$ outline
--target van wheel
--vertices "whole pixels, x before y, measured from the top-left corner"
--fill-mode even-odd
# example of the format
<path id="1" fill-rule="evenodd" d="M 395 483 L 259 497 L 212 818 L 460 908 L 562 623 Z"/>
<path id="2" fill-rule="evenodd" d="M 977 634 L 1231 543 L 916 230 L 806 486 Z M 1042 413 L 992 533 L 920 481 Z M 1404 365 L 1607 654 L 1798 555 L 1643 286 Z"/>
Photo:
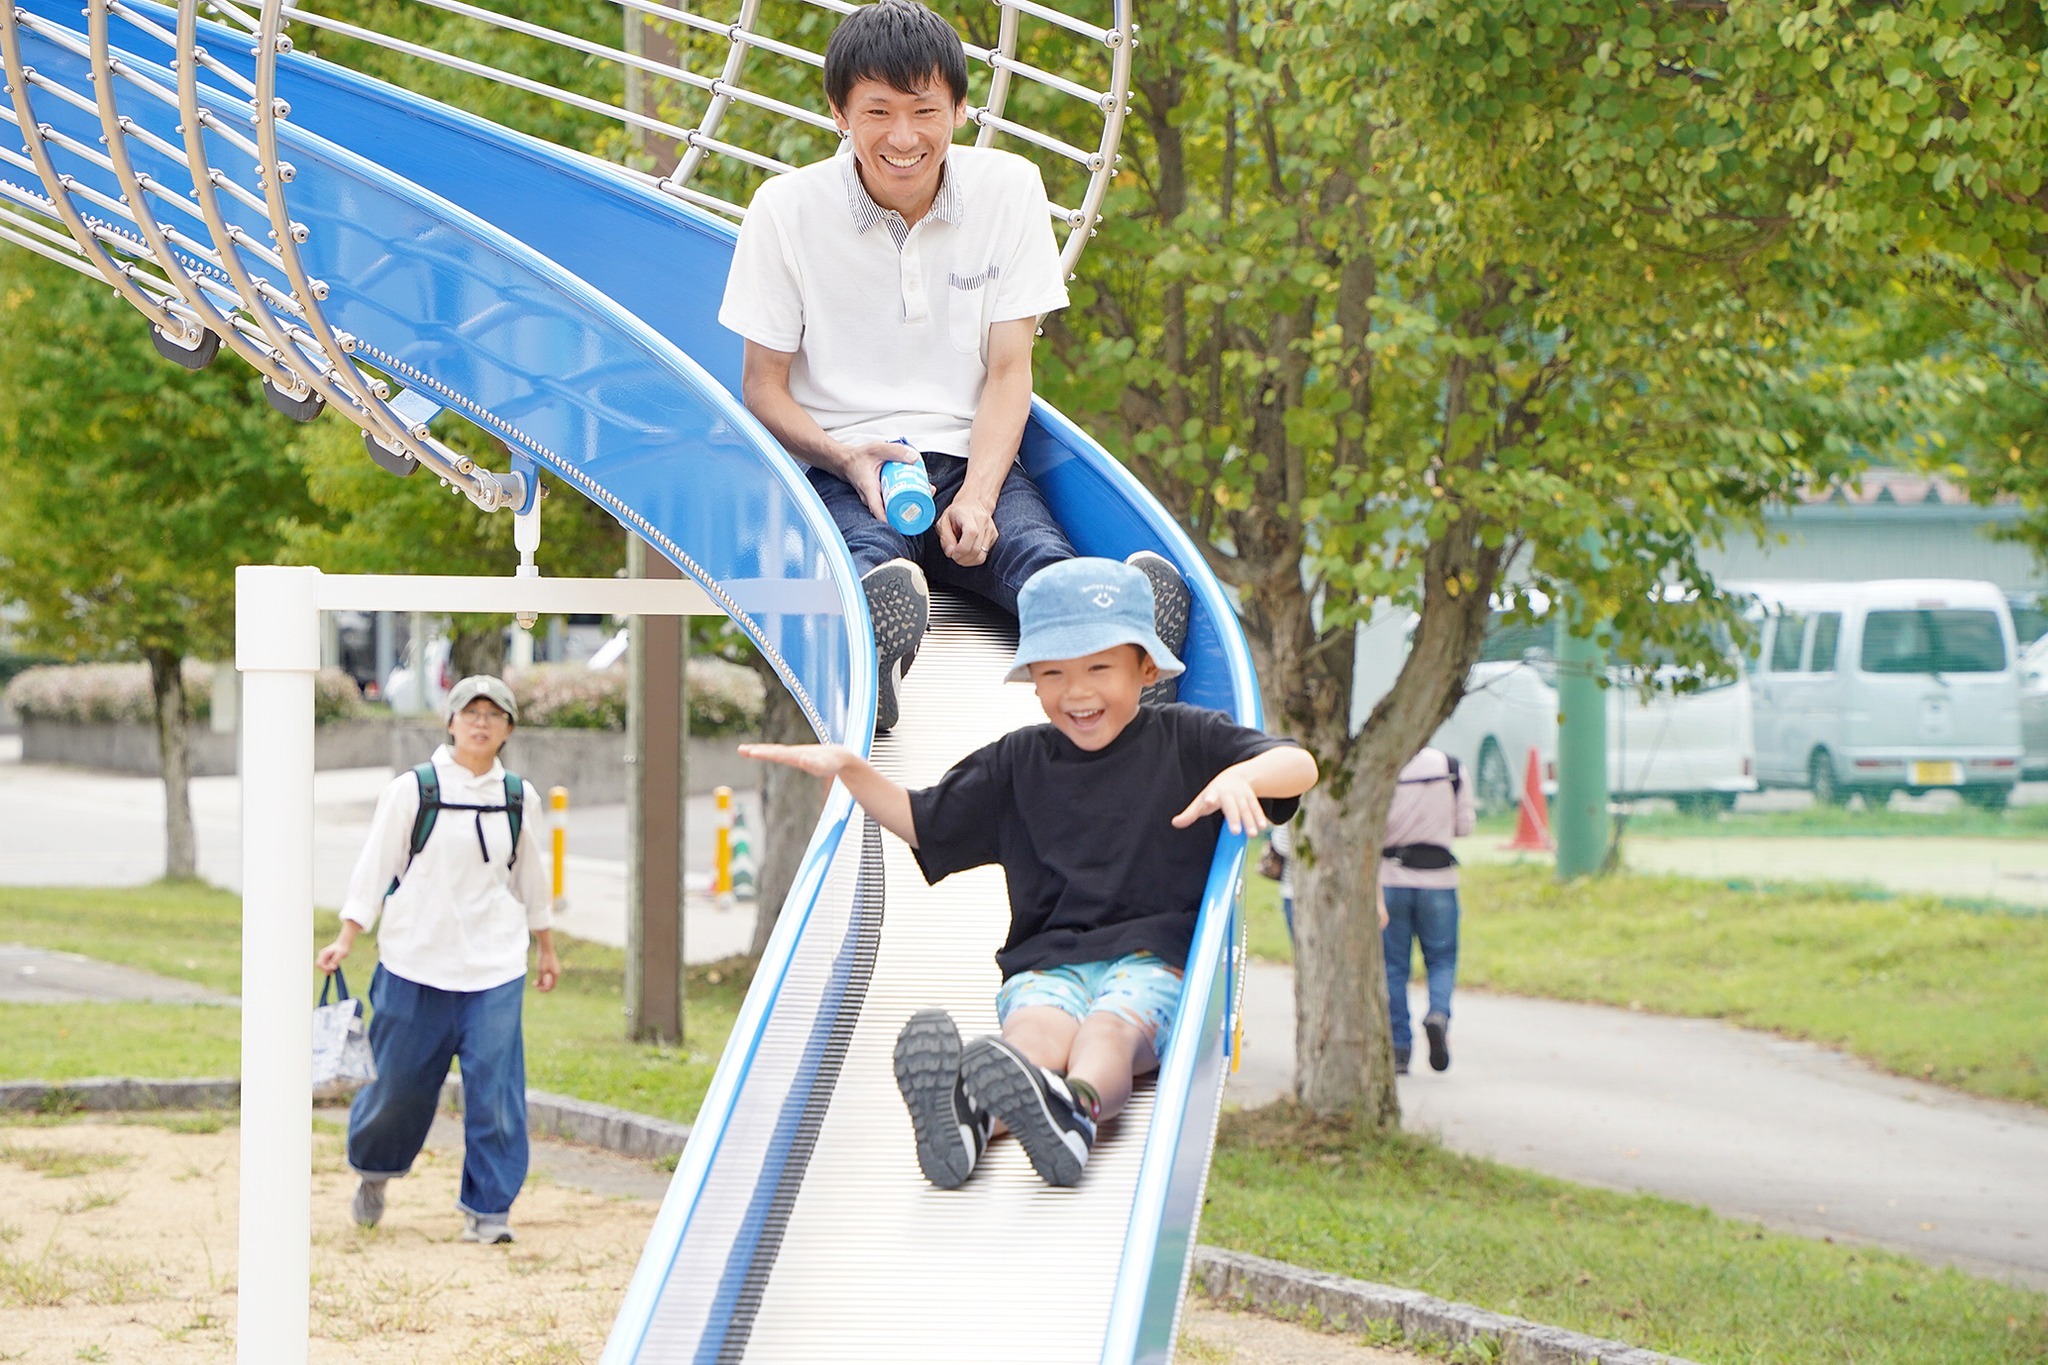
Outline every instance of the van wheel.
<path id="1" fill-rule="evenodd" d="M 1490 736 L 1484 740 L 1479 754 L 1475 784 L 1475 798 L 1479 807 L 1488 813 L 1512 809 L 1515 804 L 1511 773 L 1500 745 Z"/>
<path id="2" fill-rule="evenodd" d="M 2005 810 L 2010 800 L 2011 788 L 2006 785 L 1986 785 L 1964 786 L 1959 793 L 1968 805 L 1985 811 L 1998 812 Z"/>
<path id="3" fill-rule="evenodd" d="M 1816 806 L 1839 807 L 1846 805 L 1848 793 L 1841 785 L 1836 774 L 1831 756 L 1825 749 L 1816 749 L 1809 760 L 1809 783 Z"/>
<path id="4" fill-rule="evenodd" d="M 1711 819 L 1735 809 L 1735 796 L 1731 793 L 1697 792 L 1680 794 L 1673 798 L 1677 811 L 1683 815 L 1696 818 Z"/>
<path id="5" fill-rule="evenodd" d="M 1875 811 L 1887 809 L 1889 800 L 1893 789 L 1883 785 L 1867 785 L 1856 789 L 1861 798 L 1865 809 Z"/>

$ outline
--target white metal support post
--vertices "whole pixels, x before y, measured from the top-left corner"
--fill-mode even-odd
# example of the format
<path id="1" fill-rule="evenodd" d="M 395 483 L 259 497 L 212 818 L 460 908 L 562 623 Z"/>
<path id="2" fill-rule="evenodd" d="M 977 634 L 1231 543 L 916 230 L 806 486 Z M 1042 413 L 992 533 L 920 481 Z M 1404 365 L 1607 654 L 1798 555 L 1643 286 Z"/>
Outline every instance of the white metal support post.
<path id="1" fill-rule="evenodd" d="M 244 567 L 237 570 L 237 667 L 243 675 L 242 821 L 243 825 L 242 1089 L 237 1336 L 240 1365 L 304 1365 L 308 1358 L 310 1257 L 311 1017 L 305 996 L 312 913 L 314 683 L 320 660 L 317 568 Z"/>
<path id="2" fill-rule="evenodd" d="M 357 576 L 327 575 L 313 568 L 257 566 L 237 569 L 236 667 L 242 674 L 243 917 L 240 1190 L 237 1332 L 239 1365 L 306 1365 L 310 1346 L 311 1005 L 314 683 L 320 660 L 320 611 L 356 610 L 680 616 L 720 613 L 700 587 L 682 580 Z"/>

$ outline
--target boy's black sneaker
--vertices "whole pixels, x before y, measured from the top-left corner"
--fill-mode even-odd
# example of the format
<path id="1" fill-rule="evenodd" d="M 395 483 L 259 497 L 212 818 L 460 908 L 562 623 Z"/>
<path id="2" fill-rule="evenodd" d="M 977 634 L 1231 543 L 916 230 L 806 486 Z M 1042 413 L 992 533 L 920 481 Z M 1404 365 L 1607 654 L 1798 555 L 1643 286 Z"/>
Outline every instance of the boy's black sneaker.
<path id="1" fill-rule="evenodd" d="M 1191 594 L 1182 576 L 1169 560 L 1154 551 L 1141 550 L 1127 557 L 1125 562 L 1145 574 L 1153 589 L 1155 631 L 1168 650 L 1185 663 L 1183 652 L 1188 633 L 1191 611 Z M 1164 679 L 1143 690 L 1142 701 L 1155 704 L 1177 700 L 1177 679 Z"/>
<path id="2" fill-rule="evenodd" d="M 923 569 L 909 559 L 896 558 L 870 569 L 862 578 L 875 640 L 878 666 L 877 733 L 892 730 L 898 719 L 897 686 L 915 657 L 928 623 L 929 593 Z"/>
<path id="3" fill-rule="evenodd" d="M 900 1032 L 894 1048 L 894 1076 L 912 1120 L 918 1162 L 925 1177 L 939 1188 L 954 1189 L 967 1181 L 990 1139 L 991 1116 L 968 1099 L 961 1081 L 961 1043 L 954 1023 L 944 1010 L 930 1009 L 915 1013 Z"/>
<path id="4" fill-rule="evenodd" d="M 998 1038 L 985 1036 L 966 1047 L 960 1069 L 968 1098 L 1015 1133 L 1036 1173 L 1054 1186 L 1075 1186 L 1083 1174 L 1096 1134 L 1096 1125 L 1059 1075 L 1040 1068 Z"/>
<path id="5" fill-rule="evenodd" d="M 1429 1046 L 1429 1062 L 1434 1071 L 1443 1072 L 1451 1065 L 1447 1039 L 1449 1019 L 1442 1013 L 1432 1012 L 1425 1017 L 1423 1023 Z"/>

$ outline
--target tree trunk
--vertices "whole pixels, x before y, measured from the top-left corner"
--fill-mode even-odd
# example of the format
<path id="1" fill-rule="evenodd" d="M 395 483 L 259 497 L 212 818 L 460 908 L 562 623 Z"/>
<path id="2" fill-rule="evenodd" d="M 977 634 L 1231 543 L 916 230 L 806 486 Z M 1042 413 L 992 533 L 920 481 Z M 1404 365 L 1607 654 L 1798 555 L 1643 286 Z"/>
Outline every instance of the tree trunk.
<path id="1" fill-rule="evenodd" d="M 450 665 L 454 680 L 481 674 L 497 676 L 504 671 L 506 654 L 504 629 L 501 622 L 486 628 L 460 631 L 453 636 L 450 646 Z M 423 687 L 422 696 L 427 695 L 429 689 Z"/>
<path id="2" fill-rule="evenodd" d="M 145 651 L 150 673 L 166 801 L 166 878 L 189 879 L 196 877 L 196 843 L 190 799 L 190 762 L 187 725 L 187 702 L 177 653 L 156 647 Z"/>
<path id="3" fill-rule="evenodd" d="M 763 831 L 759 862 L 757 916 L 750 954 L 757 959 L 764 951 L 795 878 L 822 808 L 823 789 L 814 778 L 779 764 L 764 764 L 762 776 Z M 772 743 L 799 744 L 815 740 L 801 708 L 776 675 L 756 662 L 766 684 L 762 721 L 762 739 Z"/>

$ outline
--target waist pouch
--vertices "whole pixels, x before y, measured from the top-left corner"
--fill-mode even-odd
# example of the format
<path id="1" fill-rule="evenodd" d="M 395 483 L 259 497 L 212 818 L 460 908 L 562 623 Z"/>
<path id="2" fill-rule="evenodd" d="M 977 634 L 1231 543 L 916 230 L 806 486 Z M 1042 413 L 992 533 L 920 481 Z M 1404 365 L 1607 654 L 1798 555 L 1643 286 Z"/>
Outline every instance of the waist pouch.
<path id="1" fill-rule="evenodd" d="M 1406 868 L 1414 870 L 1440 870 L 1458 865 L 1458 861 L 1450 849 L 1440 845 L 1424 843 L 1413 843 L 1382 848 L 1382 856 Z"/>

